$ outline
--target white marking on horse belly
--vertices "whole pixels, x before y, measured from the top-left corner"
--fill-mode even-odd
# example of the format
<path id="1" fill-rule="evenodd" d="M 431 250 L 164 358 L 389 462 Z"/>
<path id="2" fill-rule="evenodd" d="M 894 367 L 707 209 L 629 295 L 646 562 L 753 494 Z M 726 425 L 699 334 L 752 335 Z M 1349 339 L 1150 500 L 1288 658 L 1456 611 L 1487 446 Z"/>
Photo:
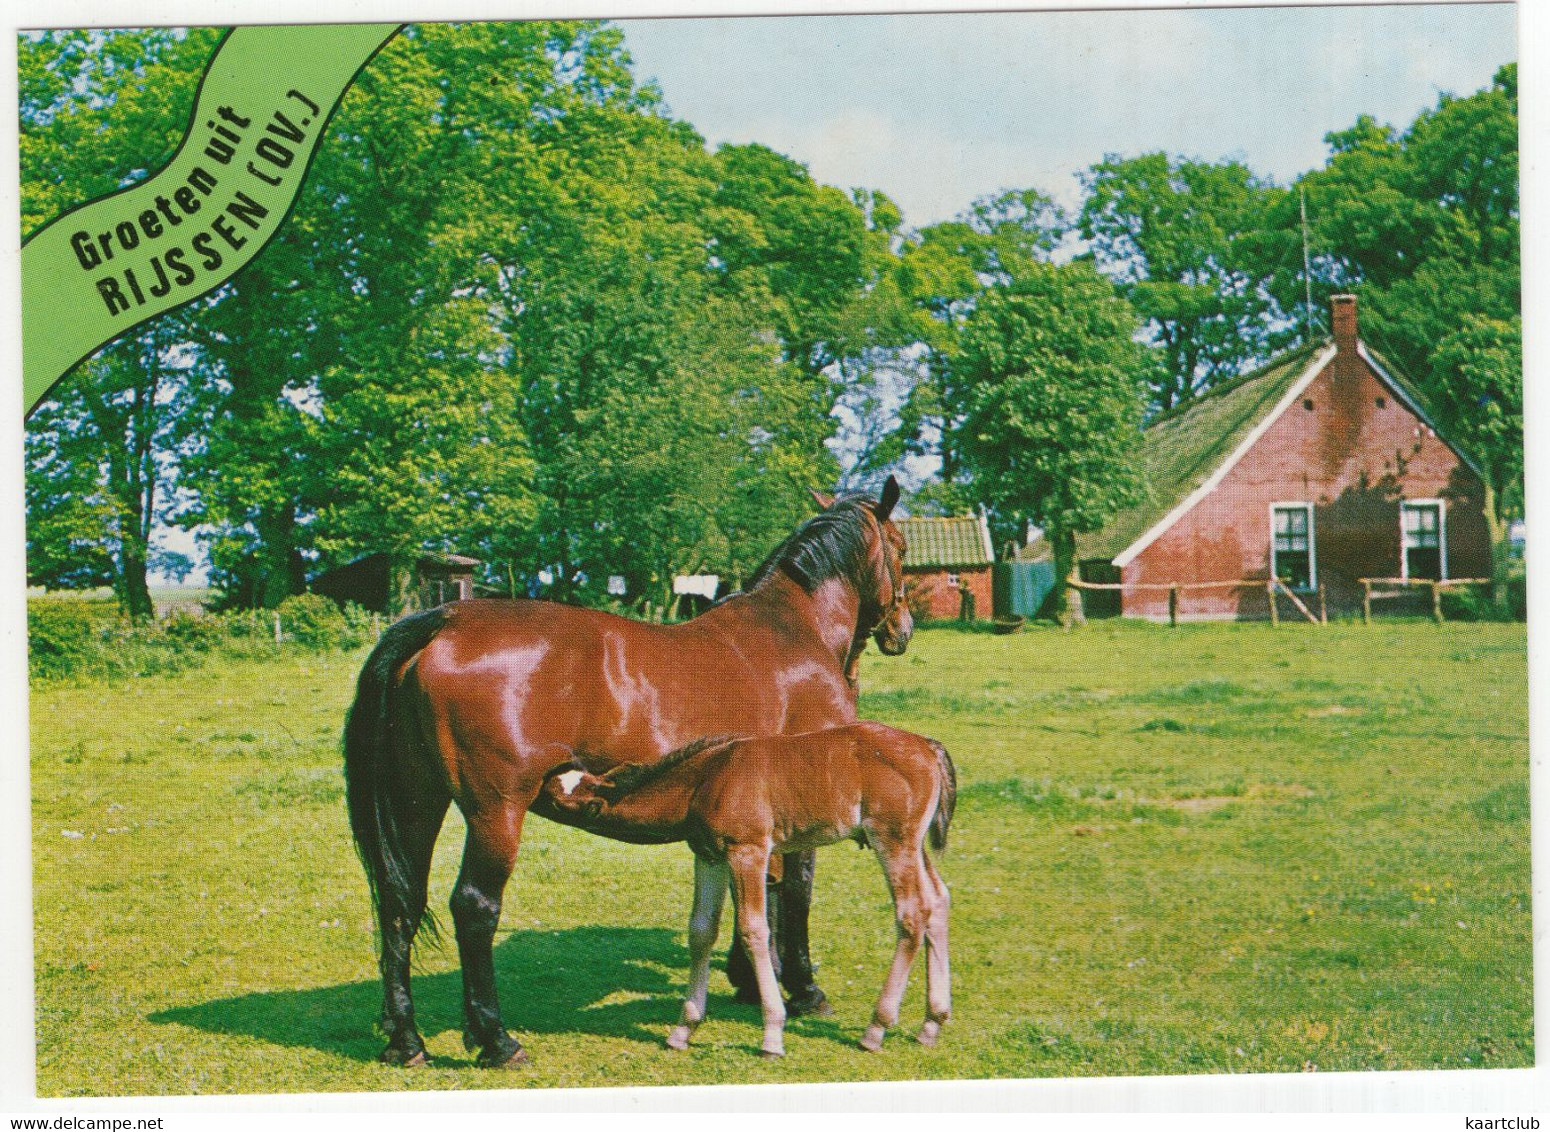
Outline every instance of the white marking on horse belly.
<path id="1" fill-rule="evenodd" d="M 584 772 L 580 770 L 569 770 L 557 776 L 558 780 L 567 796 L 571 794 L 584 776 Z"/>

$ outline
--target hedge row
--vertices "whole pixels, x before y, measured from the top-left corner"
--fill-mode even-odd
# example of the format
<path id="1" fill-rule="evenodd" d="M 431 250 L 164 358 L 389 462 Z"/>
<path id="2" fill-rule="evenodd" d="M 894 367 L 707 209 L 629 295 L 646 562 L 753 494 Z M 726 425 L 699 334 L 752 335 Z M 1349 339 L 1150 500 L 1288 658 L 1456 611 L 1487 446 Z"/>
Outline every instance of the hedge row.
<path id="1" fill-rule="evenodd" d="M 212 654 L 236 657 L 275 656 L 285 650 L 355 649 L 373 640 L 377 628 L 373 616 L 353 604 L 342 609 L 328 598 L 307 594 L 289 597 L 275 610 L 205 613 L 175 611 L 160 621 L 135 624 L 119 615 L 115 606 L 106 602 L 56 598 L 31 598 L 28 603 L 29 671 L 34 680 L 119 679 L 178 671 L 200 662 Z M 276 641 L 276 617 L 281 629 Z"/>

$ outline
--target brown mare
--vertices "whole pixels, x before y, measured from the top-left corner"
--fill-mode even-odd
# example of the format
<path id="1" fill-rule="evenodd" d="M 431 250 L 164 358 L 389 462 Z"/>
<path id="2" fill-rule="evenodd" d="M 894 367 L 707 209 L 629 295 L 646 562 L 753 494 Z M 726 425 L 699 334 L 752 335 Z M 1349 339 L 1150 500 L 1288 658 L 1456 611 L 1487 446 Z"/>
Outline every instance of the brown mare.
<path id="1" fill-rule="evenodd" d="M 944 849 L 956 795 L 956 774 L 945 748 L 932 740 L 876 723 L 863 722 L 806 734 L 698 742 L 653 764 L 620 767 L 601 777 L 573 768 L 551 775 L 544 792 L 582 829 L 635 842 L 688 841 L 695 853 L 695 892 L 690 924 L 691 975 L 681 1019 L 668 1038 L 668 1046 L 683 1050 L 706 1015 L 709 963 L 730 873 L 740 934 L 754 964 L 763 1006 L 763 1055 L 782 1056 L 785 1013 L 769 954 L 763 883 L 772 853 L 808 850 L 849 838 L 872 847 L 884 871 L 895 906 L 899 942 L 871 1023 L 859 1043 L 868 1051 L 880 1049 L 886 1030 L 896 1024 L 910 969 L 922 941 L 927 946 L 927 1015 L 918 1039 L 933 1046 L 950 1013 L 947 889 L 924 849 L 928 834 L 933 848 Z"/>
<path id="2" fill-rule="evenodd" d="M 427 882 L 432 850 L 449 804 L 456 801 L 468 826 L 462 863 L 451 901 L 464 987 L 464 1040 L 483 1066 L 519 1066 L 527 1055 L 504 1028 L 497 999 L 492 943 L 527 811 L 546 814 L 540 791 L 547 773 L 582 752 L 592 768 L 652 762 L 704 735 L 796 733 L 848 723 L 856 719 L 856 667 L 869 634 L 886 655 L 903 653 L 913 627 L 902 593 L 904 538 L 889 518 L 900 491 L 891 476 L 880 498 L 816 496 L 823 509 L 777 547 L 739 593 L 684 624 L 658 625 L 543 601 L 465 600 L 405 618 L 387 629 L 365 665 L 344 732 L 345 766 L 350 823 L 370 884 L 380 933 L 387 1063 L 422 1065 L 427 1055 L 415 1025 L 410 987 L 410 952 L 415 931 L 427 913 Z M 793 1009 L 823 1004 L 807 955 L 806 927 L 812 875 L 811 853 L 788 861 L 782 885 L 779 950 Z"/>

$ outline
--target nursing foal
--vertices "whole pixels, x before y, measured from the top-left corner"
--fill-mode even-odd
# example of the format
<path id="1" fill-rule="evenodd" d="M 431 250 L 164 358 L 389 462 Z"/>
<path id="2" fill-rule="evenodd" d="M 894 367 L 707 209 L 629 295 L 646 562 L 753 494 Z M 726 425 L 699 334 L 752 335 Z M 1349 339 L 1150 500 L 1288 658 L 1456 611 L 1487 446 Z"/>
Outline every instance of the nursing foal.
<path id="1" fill-rule="evenodd" d="M 785 1012 L 771 962 L 765 907 L 765 876 L 772 854 L 808 850 L 850 837 L 873 848 L 884 870 L 896 910 L 899 942 L 872 1021 L 859 1043 L 868 1050 L 880 1049 L 886 1029 L 896 1024 L 910 968 L 923 940 L 927 949 L 927 1015 L 917 1039 L 933 1046 L 949 1014 L 948 891 L 925 851 L 926 839 L 938 850 L 944 848 L 956 794 L 955 769 L 945 749 L 933 740 L 875 723 L 865 722 L 802 734 L 748 739 L 707 738 L 652 763 L 622 766 L 598 777 L 576 765 L 553 772 L 543 788 L 559 819 L 604 836 L 639 843 L 688 842 L 695 854 L 695 891 L 689 934 L 691 973 L 681 1020 L 668 1037 L 669 1046 L 682 1050 L 705 1017 L 710 957 L 730 876 L 743 943 L 753 961 L 763 1008 L 763 1055 L 782 1056 Z"/>

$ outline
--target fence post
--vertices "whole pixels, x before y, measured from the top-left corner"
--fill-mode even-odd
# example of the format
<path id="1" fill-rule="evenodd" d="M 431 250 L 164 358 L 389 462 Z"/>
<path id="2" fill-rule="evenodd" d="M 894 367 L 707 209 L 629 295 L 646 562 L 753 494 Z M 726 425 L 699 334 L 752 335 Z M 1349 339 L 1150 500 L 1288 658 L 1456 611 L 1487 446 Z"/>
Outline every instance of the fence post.
<path id="1" fill-rule="evenodd" d="M 1279 625 L 1279 616 L 1275 589 L 1277 581 L 1272 577 L 1267 583 L 1266 589 L 1272 627 Z"/>
<path id="2" fill-rule="evenodd" d="M 1324 584 L 1320 583 L 1318 591 L 1319 605 L 1319 619 L 1321 624 L 1327 624 L 1326 588 Z"/>
<path id="3" fill-rule="evenodd" d="M 1085 608 L 1080 584 L 1080 567 L 1074 560 L 1065 580 L 1060 612 L 1060 622 L 1064 630 L 1069 630 L 1074 626 L 1085 623 Z"/>
<path id="4" fill-rule="evenodd" d="M 1361 583 L 1363 588 L 1363 624 L 1370 626 L 1371 620 L 1371 583 L 1370 579 L 1361 579 Z"/>
<path id="5" fill-rule="evenodd" d="M 1440 583 L 1433 580 L 1430 584 L 1433 614 L 1434 620 L 1438 623 L 1442 623 L 1444 619 L 1441 602 L 1441 587 Z"/>
<path id="6" fill-rule="evenodd" d="M 274 640 L 277 645 L 282 643 L 282 626 L 280 613 L 277 610 L 274 615 Z"/>
<path id="7" fill-rule="evenodd" d="M 1169 623 L 1171 627 L 1176 627 L 1178 622 L 1178 613 L 1179 591 L 1178 582 L 1170 583 L 1168 599 Z"/>

